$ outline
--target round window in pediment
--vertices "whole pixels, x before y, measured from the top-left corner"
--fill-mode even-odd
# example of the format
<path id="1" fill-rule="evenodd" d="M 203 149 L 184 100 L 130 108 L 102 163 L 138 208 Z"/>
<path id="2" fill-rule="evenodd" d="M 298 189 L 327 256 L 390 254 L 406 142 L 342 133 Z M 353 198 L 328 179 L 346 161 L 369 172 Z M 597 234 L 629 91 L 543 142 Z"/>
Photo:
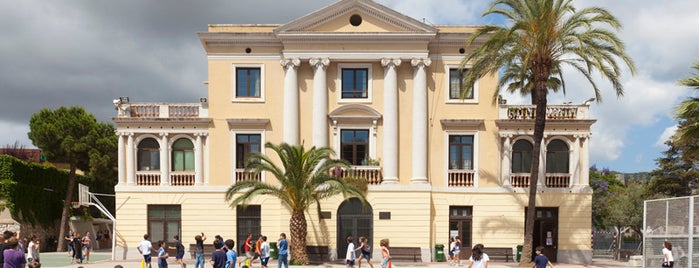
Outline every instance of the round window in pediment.
<path id="1" fill-rule="evenodd" d="M 360 25 L 362 22 L 362 17 L 360 15 L 356 14 L 355 14 L 351 16 L 349 20 L 350 24 L 356 27 Z"/>

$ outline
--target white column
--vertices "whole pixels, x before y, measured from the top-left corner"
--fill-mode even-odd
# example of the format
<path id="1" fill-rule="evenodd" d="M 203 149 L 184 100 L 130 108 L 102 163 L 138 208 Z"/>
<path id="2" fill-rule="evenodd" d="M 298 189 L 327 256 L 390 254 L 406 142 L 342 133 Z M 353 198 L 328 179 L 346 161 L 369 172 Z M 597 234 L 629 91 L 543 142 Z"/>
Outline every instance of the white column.
<path id="1" fill-rule="evenodd" d="M 300 60 L 296 57 L 291 59 L 284 59 L 280 60 L 280 63 L 283 67 L 285 71 L 284 84 L 283 130 L 283 141 L 291 145 L 297 145 L 299 141 L 299 101 L 297 69 L 300 64 Z"/>
<path id="2" fill-rule="evenodd" d="M 160 145 L 160 185 L 165 186 L 170 185 L 170 176 L 169 169 L 170 171 L 169 158 L 169 147 L 167 133 L 160 133 L 161 138 Z"/>
<path id="3" fill-rule="evenodd" d="M 411 63 L 414 67 L 413 86 L 413 112 L 412 116 L 413 120 L 412 124 L 412 174 L 411 183 L 427 183 L 427 146 L 428 142 L 427 131 L 427 85 L 426 68 L 432 63 L 429 58 L 426 59 L 412 58 Z"/>
<path id="4" fill-rule="evenodd" d="M 126 151 L 128 149 L 123 146 L 125 145 L 124 138 L 124 133 L 122 132 L 117 132 L 118 140 L 118 185 L 124 185 L 126 182 Z"/>
<path id="5" fill-rule="evenodd" d="M 547 136 L 548 135 L 544 134 L 540 145 L 539 166 L 538 183 L 538 187 L 542 189 L 545 184 L 546 176 L 546 146 Z"/>
<path id="6" fill-rule="evenodd" d="M 127 185 L 131 186 L 132 185 L 136 185 L 135 179 L 136 175 L 135 164 L 136 161 L 135 156 L 135 150 L 138 150 L 135 146 L 133 138 L 134 134 L 132 133 L 126 133 L 127 137 L 126 159 L 127 163 Z"/>
<path id="7" fill-rule="evenodd" d="M 381 63 L 384 68 L 384 83 L 383 140 L 383 184 L 396 184 L 399 182 L 398 177 L 398 93 L 397 68 L 401 63 L 401 59 L 396 59 L 382 58 Z"/>
<path id="8" fill-rule="evenodd" d="M 590 166 L 589 163 L 589 143 L 590 139 L 589 135 L 588 135 L 581 137 L 582 147 L 582 151 L 581 155 L 582 159 L 581 164 L 581 177 L 580 184 L 583 185 L 588 186 L 589 184 L 589 170 Z"/>
<path id="9" fill-rule="evenodd" d="M 196 142 L 194 150 L 195 152 L 194 167 L 195 175 L 195 186 L 199 186 L 203 185 L 203 178 L 202 174 L 203 166 L 202 167 L 203 161 L 203 145 L 202 136 L 206 136 L 206 133 L 197 133 L 195 134 L 196 138 Z"/>
<path id="10" fill-rule="evenodd" d="M 581 168 L 580 159 L 581 161 L 580 152 L 580 135 L 574 135 L 574 140 L 573 149 L 571 153 L 573 157 L 570 157 L 570 162 L 569 166 L 572 167 L 571 176 L 571 186 L 579 185 L 581 181 Z"/>
<path id="11" fill-rule="evenodd" d="M 330 63 L 329 58 L 312 58 L 308 61 L 314 70 L 313 91 L 313 106 L 312 131 L 313 129 L 312 138 L 312 144 L 316 147 L 328 147 L 328 120 L 327 116 L 328 112 L 328 91 L 327 84 L 326 69 Z"/>
<path id="12" fill-rule="evenodd" d="M 511 174 L 512 148 L 511 139 L 512 135 L 508 134 L 503 135 L 505 139 L 503 143 L 502 160 L 502 167 L 503 185 L 511 185 Z"/>

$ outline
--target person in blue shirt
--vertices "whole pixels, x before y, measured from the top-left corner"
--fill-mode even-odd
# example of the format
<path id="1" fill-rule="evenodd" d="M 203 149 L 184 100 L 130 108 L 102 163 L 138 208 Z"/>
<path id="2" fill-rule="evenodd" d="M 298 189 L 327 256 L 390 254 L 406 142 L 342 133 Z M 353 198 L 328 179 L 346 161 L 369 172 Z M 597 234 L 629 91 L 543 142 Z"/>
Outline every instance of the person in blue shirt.
<path id="1" fill-rule="evenodd" d="M 286 235 L 285 233 L 281 233 L 278 242 L 279 249 L 278 250 L 278 268 L 282 268 L 282 264 L 286 268 L 288 268 L 288 243 L 286 239 Z"/>
<path id="2" fill-rule="evenodd" d="M 235 268 L 237 260 L 237 252 L 233 249 L 235 249 L 235 242 L 231 239 L 229 239 L 225 241 L 225 247 L 229 249 L 226 253 L 227 261 L 226 259 L 226 264 L 225 268 Z"/>
<path id="3" fill-rule="evenodd" d="M 213 267 L 214 268 L 225 268 L 225 264 L 227 259 L 226 254 L 222 249 L 223 245 L 223 241 L 221 241 L 217 239 L 218 240 L 214 240 L 213 244 L 215 249 L 211 256 L 210 263 Z"/>
<path id="4" fill-rule="evenodd" d="M 167 246 L 167 241 L 163 240 L 162 241 L 158 241 L 158 243 L 160 247 L 158 250 L 157 255 L 158 255 L 158 259 L 157 263 L 159 268 L 167 268 L 168 266 L 167 259 L 169 255 L 166 250 Z"/>
<path id="5" fill-rule="evenodd" d="M 538 246 L 535 251 L 536 255 L 535 259 L 534 260 L 534 268 L 546 268 L 548 264 L 551 268 L 554 268 L 553 264 L 550 262 L 546 256 L 542 254 L 542 252 L 544 248 L 543 246 Z"/>

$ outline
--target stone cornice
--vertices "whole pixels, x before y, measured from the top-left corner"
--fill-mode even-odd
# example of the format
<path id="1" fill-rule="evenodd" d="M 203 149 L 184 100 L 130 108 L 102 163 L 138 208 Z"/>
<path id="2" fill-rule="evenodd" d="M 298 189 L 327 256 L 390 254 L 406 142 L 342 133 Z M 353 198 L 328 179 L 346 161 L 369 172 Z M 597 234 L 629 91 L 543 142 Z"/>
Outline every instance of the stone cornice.
<path id="1" fill-rule="evenodd" d="M 456 128 L 460 127 L 473 128 L 478 128 L 483 125 L 484 121 L 485 120 L 477 119 L 444 119 L 440 120 L 440 122 L 444 130 L 445 129 Z"/>
<path id="2" fill-rule="evenodd" d="M 120 128 L 123 125 L 135 126 L 139 126 L 146 125 L 150 127 L 159 126 L 169 126 L 174 125 L 179 126 L 186 125 L 199 126 L 203 126 L 207 127 L 214 120 L 211 118 L 155 118 L 133 117 L 113 117 L 112 119 Z"/>
<path id="3" fill-rule="evenodd" d="M 266 128 L 269 124 L 270 123 L 270 119 L 264 118 L 230 118 L 225 120 L 227 121 L 229 126 L 233 128 L 257 128 L 262 129 Z"/>
<path id="4" fill-rule="evenodd" d="M 590 126 L 597 121 L 593 119 L 588 119 L 584 120 L 546 120 L 546 129 L 559 128 L 566 128 L 570 129 L 574 127 L 583 128 L 589 130 Z M 510 128 L 518 129 L 521 128 L 529 128 L 533 129 L 534 125 L 534 119 L 518 120 L 501 120 L 494 120 L 499 129 L 504 130 Z"/>
<path id="5" fill-rule="evenodd" d="M 293 33 L 280 33 L 277 36 L 282 43 L 367 43 L 394 43 L 398 42 L 403 43 L 411 43 L 426 44 L 433 40 L 435 35 L 434 33 L 410 32 L 355 32 L 351 33 L 345 32 L 295 32 Z"/>

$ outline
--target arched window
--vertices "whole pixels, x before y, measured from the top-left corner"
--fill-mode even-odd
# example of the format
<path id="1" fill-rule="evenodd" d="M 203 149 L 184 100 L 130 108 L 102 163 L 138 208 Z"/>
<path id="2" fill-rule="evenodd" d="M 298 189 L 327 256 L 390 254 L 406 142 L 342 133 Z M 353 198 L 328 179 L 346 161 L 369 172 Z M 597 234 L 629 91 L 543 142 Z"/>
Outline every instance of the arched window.
<path id="1" fill-rule="evenodd" d="M 552 141 L 547 145 L 546 162 L 546 173 L 569 173 L 569 149 L 567 144 L 561 140 L 557 139 Z"/>
<path id="2" fill-rule="evenodd" d="M 139 171 L 143 171 L 160 170 L 159 144 L 158 141 L 153 138 L 147 138 L 138 143 L 138 158 L 137 162 Z"/>
<path id="3" fill-rule="evenodd" d="M 173 144 L 172 149 L 172 171 L 194 171 L 194 146 L 190 139 L 184 138 L 180 138 Z"/>
<path id="4" fill-rule="evenodd" d="M 512 157 L 512 173 L 530 173 L 531 171 L 532 153 L 533 147 L 532 143 L 527 140 L 521 139 L 515 142 L 513 146 Z"/>

